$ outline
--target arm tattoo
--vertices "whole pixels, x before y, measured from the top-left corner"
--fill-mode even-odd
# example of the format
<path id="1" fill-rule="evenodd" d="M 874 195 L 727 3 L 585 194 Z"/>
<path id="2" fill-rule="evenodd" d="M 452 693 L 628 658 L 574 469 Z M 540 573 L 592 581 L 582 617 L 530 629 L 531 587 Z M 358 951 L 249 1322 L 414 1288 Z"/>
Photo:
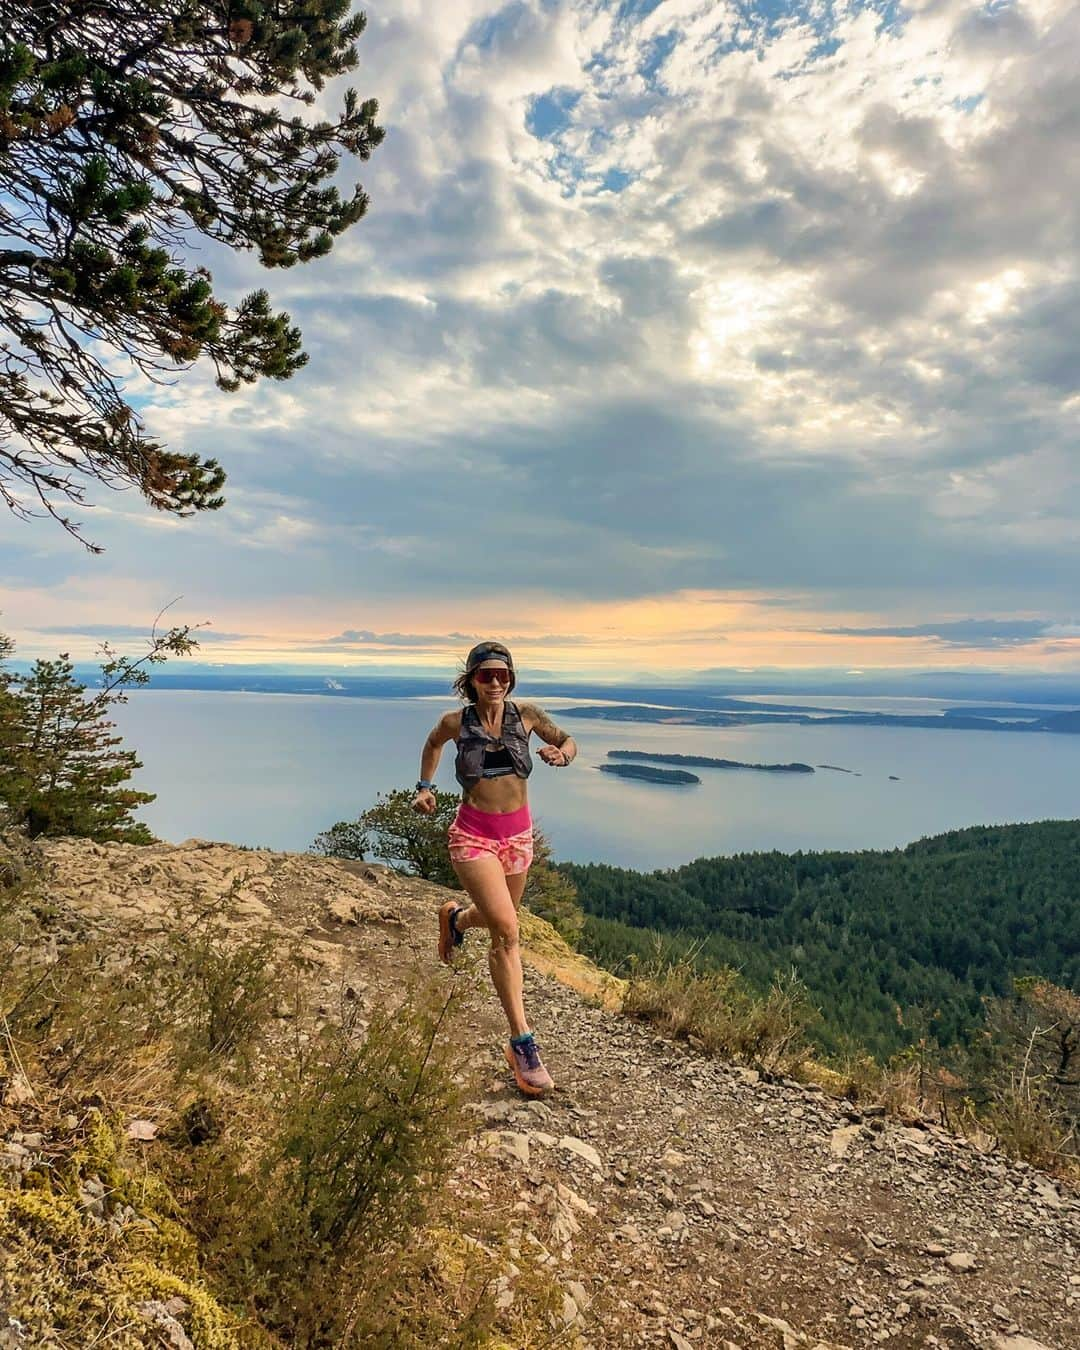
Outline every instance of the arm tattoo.
<path id="1" fill-rule="evenodd" d="M 556 726 L 549 716 L 535 705 L 527 705 L 527 709 L 534 719 L 533 729 L 542 740 L 549 744 L 560 747 L 570 738 L 568 733 L 564 732 Z"/>

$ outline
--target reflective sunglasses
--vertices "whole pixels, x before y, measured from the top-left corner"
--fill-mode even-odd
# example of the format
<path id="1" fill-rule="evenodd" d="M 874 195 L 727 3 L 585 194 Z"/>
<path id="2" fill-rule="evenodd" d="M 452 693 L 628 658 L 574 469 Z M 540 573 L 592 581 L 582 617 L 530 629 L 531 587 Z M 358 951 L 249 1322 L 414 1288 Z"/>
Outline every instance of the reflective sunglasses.
<path id="1" fill-rule="evenodd" d="M 473 672 L 471 678 L 478 683 L 487 684 L 497 681 L 502 684 L 510 684 L 512 677 L 510 670 L 505 667 L 488 667 L 478 669 Z"/>

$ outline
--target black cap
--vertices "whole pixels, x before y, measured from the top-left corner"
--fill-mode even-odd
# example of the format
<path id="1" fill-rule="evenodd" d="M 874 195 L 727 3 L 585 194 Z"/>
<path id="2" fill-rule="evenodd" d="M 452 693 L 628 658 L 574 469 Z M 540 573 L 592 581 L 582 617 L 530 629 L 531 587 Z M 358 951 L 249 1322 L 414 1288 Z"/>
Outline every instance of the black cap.
<path id="1" fill-rule="evenodd" d="M 508 649 L 496 641 L 485 641 L 474 646 L 470 651 L 466 659 L 466 674 L 470 673 L 487 659 L 497 658 L 505 661 L 508 667 L 513 671 L 513 659 Z"/>

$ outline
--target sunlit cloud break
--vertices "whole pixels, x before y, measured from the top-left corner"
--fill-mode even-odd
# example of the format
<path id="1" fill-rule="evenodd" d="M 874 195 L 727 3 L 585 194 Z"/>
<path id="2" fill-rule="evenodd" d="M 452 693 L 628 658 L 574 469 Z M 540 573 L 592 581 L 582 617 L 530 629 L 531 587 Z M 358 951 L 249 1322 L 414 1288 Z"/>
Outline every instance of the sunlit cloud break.
<path id="1" fill-rule="evenodd" d="M 210 260 L 227 291 L 264 283 L 302 326 L 312 362 L 292 381 L 217 394 L 208 371 L 142 394 L 150 430 L 173 444 L 220 457 L 231 473 L 225 512 L 164 528 L 131 497 L 110 497 L 92 523 L 108 554 L 92 568 L 52 535 L 6 530 L 4 620 L 24 645 L 32 625 L 141 624 L 175 594 L 252 650 L 304 645 L 438 654 L 443 635 L 544 634 L 560 660 L 618 659 L 607 642 L 652 643 L 651 668 L 710 662 L 807 664 L 935 663 L 962 649 L 993 663 L 1078 664 L 1072 616 L 1080 556 L 1080 475 L 1074 450 L 1080 387 L 1080 166 L 1072 149 L 1080 110 L 1080 9 L 1061 0 L 1008 4 L 749 6 L 691 0 L 634 4 L 384 0 L 372 6 L 353 84 L 380 99 L 388 138 L 362 173 L 373 209 L 326 261 L 266 278 L 245 258 Z M 755 622 L 687 623 L 687 595 L 752 598 Z"/>
<path id="2" fill-rule="evenodd" d="M 834 628 L 826 630 L 829 634 L 862 637 L 928 638 L 951 646 L 969 649 L 1025 646 L 1048 638 L 1080 637 L 1080 626 L 1073 624 L 1059 624 L 1043 620 L 1028 619 L 1010 620 L 963 619 L 943 622 L 890 627 L 852 628 Z"/>

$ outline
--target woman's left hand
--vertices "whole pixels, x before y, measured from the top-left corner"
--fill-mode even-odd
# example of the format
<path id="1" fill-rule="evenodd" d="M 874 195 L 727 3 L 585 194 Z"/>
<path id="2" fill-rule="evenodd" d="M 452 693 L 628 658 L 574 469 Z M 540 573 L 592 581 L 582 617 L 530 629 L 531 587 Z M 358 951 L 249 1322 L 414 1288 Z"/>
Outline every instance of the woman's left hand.
<path id="1" fill-rule="evenodd" d="M 538 750 L 539 757 L 552 767 L 565 767 L 572 761 L 560 747 L 545 745 Z"/>

